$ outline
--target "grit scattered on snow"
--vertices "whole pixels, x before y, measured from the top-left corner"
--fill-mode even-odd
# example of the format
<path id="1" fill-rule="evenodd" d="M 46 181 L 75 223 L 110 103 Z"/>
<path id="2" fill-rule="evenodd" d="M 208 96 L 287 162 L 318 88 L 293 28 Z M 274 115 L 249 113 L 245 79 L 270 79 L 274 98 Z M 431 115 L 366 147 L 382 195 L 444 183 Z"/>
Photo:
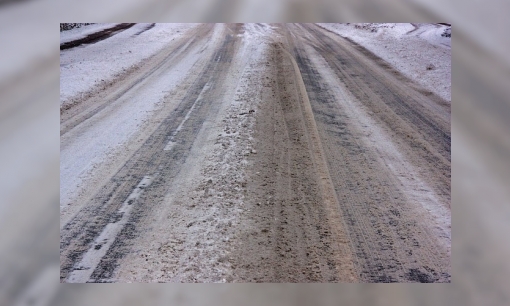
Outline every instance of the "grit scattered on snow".
<path id="1" fill-rule="evenodd" d="M 451 26 L 432 24 L 388 23 L 384 24 L 362 23 L 358 24 L 318 24 L 324 28 L 352 40 L 366 48 L 389 63 L 405 75 L 427 89 L 434 92 L 447 101 L 451 101 L 451 37 L 442 34 L 451 32 Z"/>
<path id="2" fill-rule="evenodd" d="M 268 73 L 265 65 L 270 42 L 267 38 L 273 27 L 266 25 L 257 26 L 245 25 L 245 32 L 238 36 L 246 38 L 240 46 L 239 55 L 233 59 L 230 73 L 227 77 L 221 116 L 210 118 L 210 122 L 204 123 L 203 131 L 208 131 L 208 136 L 200 134 L 196 138 L 209 137 L 199 149 L 200 154 L 191 154 L 186 162 L 189 166 L 183 180 L 177 180 L 176 187 L 168 193 L 161 210 L 152 210 L 153 225 L 150 232 L 141 236 L 134 244 L 138 248 L 129 255 L 125 262 L 130 264 L 120 265 L 116 281 L 137 282 L 232 282 L 232 265 L 229 259 L 231 248 L 238 239 L 240 214 L 246 210 L 244 197 L 247 180 L 245 176 L 249 155 L 257 153 L 253 146 L 253 130 L 258 106 L 262 101 L 262 89 Z"/>
<path id="3" fill-rule="evenodd" d="M 61 107 L 69 101 L 91 91 L 95 88 L 99 88 L 110 82 L 121 75 L 125 71 L 134 67 L 145 59 L 157 53 L 173 40 L 181 36 L 187 30 L 193 27 L 197 24 L 157 24 L 150 30 L 140 33 L 144 29 L 148 28 L 150 24 L 138 24 L 130 28 L 102 41 L 93 44 L 81 46 L 60 52 L 60 103 Z M 97 25 L 96 32 L 101 28 Z M 87 28 L 83 27 L 75 30 Z"/>

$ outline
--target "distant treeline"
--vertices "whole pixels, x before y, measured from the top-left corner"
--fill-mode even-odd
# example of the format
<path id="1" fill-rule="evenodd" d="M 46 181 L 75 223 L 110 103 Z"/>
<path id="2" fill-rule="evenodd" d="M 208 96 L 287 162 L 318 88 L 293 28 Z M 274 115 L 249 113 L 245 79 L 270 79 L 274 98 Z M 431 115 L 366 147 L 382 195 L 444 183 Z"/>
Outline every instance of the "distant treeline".
<path id="1" fill-rule="evenodd" d="M 60 31 L 64 31 L 73 29 L 74 28 L 78 28 L 82 26 L 91 24 L 93 23 L 60 23 Z"/>

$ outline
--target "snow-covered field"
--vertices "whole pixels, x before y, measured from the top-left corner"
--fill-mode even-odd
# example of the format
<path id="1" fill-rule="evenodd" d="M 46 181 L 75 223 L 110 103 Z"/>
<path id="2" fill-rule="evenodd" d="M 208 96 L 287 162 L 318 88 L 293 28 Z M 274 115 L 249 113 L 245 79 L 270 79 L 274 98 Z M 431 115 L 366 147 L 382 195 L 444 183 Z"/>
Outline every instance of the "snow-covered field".
<path id="1" fill-rule="evenodd" d="M 182 36 L 185 31 L 196 26 L 196 24 L 157 24 L 150 30 L 140 33 L 144 29 L 148 28 L 151 24 L 138 24 L 107 39 L 94 44 L 81 46 L 60 52 L 60 107 L 68 103 L 72 103 L 74 99 L 79 99 L 82 94 L 88 93 L 95 89 L 100 90 L 115 79 L 122 76 L 124 72 L 135 67 L 144 60 L 157 53 L 173 40 Z M 61 33 L 61 42 L 68 40 L 71 36 L 77 39 L 85 36 L 91 33 L 93 28 L 95 32 L 114 26 L 110 24 L 103 27 L 99 24 L 68 30 Z M 127 45 L 127 37 L 131 37 Z M 66 32 L 74 32 L 69 34 L 62 34 Z"/>
<path id="2" fill-rule="evenodd" d="M 378 24 L 373 23 L 347 24 L 327 24 L 318 24 L 324 28 L 352 40 L 366 48 L 389 63 L 405 75 L 427 89 L 434 92 L 447 101 L 451 101 L 451 37 L 441 36 L 446 31 L 451 34 L 451 27 L 443 25 L 431 24 L 392 23 Z"/>

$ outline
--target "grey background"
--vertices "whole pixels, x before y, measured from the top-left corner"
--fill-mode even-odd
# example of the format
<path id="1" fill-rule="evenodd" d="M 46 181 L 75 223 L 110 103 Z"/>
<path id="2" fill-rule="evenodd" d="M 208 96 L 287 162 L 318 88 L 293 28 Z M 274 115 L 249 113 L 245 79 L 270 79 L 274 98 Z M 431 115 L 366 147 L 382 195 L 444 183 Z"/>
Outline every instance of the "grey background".
<path id="1" fill-rule="evenodd" d="M 87 1 L 62 0 L 0 1 L 0 305 L 106 305 L 175 304 L 258 305 L 264 303 L 278 305 L 504 305 L 509 303 L 510 247 L 508 236 L 510 229 L 510 59 L 509 21 L 506 15 L 510 10 L 510 2 L 502 0 L 482 1 L 398 0 L 372 1 L 368 0 L 306 1 L 163 0 Z M 452 119 L 453 241 L 453 284 L 358 284 L 298 284 L 227 285 L 153 284 L 141 285 L 119 284 L 59 285 L 59 212 L 59 26 L 60 22 L 449 22 L 453 28 Z"/>

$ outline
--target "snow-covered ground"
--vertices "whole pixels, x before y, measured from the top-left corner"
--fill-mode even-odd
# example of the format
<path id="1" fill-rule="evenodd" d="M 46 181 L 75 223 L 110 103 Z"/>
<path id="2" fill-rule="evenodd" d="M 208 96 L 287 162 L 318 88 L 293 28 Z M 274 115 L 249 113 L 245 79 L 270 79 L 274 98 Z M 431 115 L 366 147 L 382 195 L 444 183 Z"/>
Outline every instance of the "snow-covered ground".
<path id="1" fill-rule="evenodd" d="M 319 24 L 321 27 L 348 38 L 363 46 L 389 63 L 405 75 L 427 89 L 434 92 L 447 101 L 451 101 L 451 37 L 441 36 L 446 31 L 451 34 L 451 27 L 443 25 L 431 24 L 389 23 L 382 24 L 368 23 L 358 24 Z"/>
<path id="2" fill-rule="evenodd" d="M 140 33 L 144 29 L 148 28 L 150 24 L 138 24 L 109 38 L 93 44 L 81 46 L 60 52 L 60 103 L 61 107 L 84 94 L 96 89 L 102 88 L 125 72 L 161 50 L 173 40 L 183 35 L 185 31 L 196 26 L 196 24 L 157 24 L 150 30 Z M 79 36 L 78 30 L 89 32 L 88 27 L 81 27 L 72 35 Z M 96 32 L 100 30 L 99 25 L 95 25 Z"/>
<path id="3" fill-rule="evenodd" d="M 117 25 L 117 23 L 96 23 L 92 24 L 83 26 L 69 30 L 63 31 L 60 32 L 60 44 L 79 39 L 86 37 L 88 35 L 107 29 L 111 28 Z"/>

